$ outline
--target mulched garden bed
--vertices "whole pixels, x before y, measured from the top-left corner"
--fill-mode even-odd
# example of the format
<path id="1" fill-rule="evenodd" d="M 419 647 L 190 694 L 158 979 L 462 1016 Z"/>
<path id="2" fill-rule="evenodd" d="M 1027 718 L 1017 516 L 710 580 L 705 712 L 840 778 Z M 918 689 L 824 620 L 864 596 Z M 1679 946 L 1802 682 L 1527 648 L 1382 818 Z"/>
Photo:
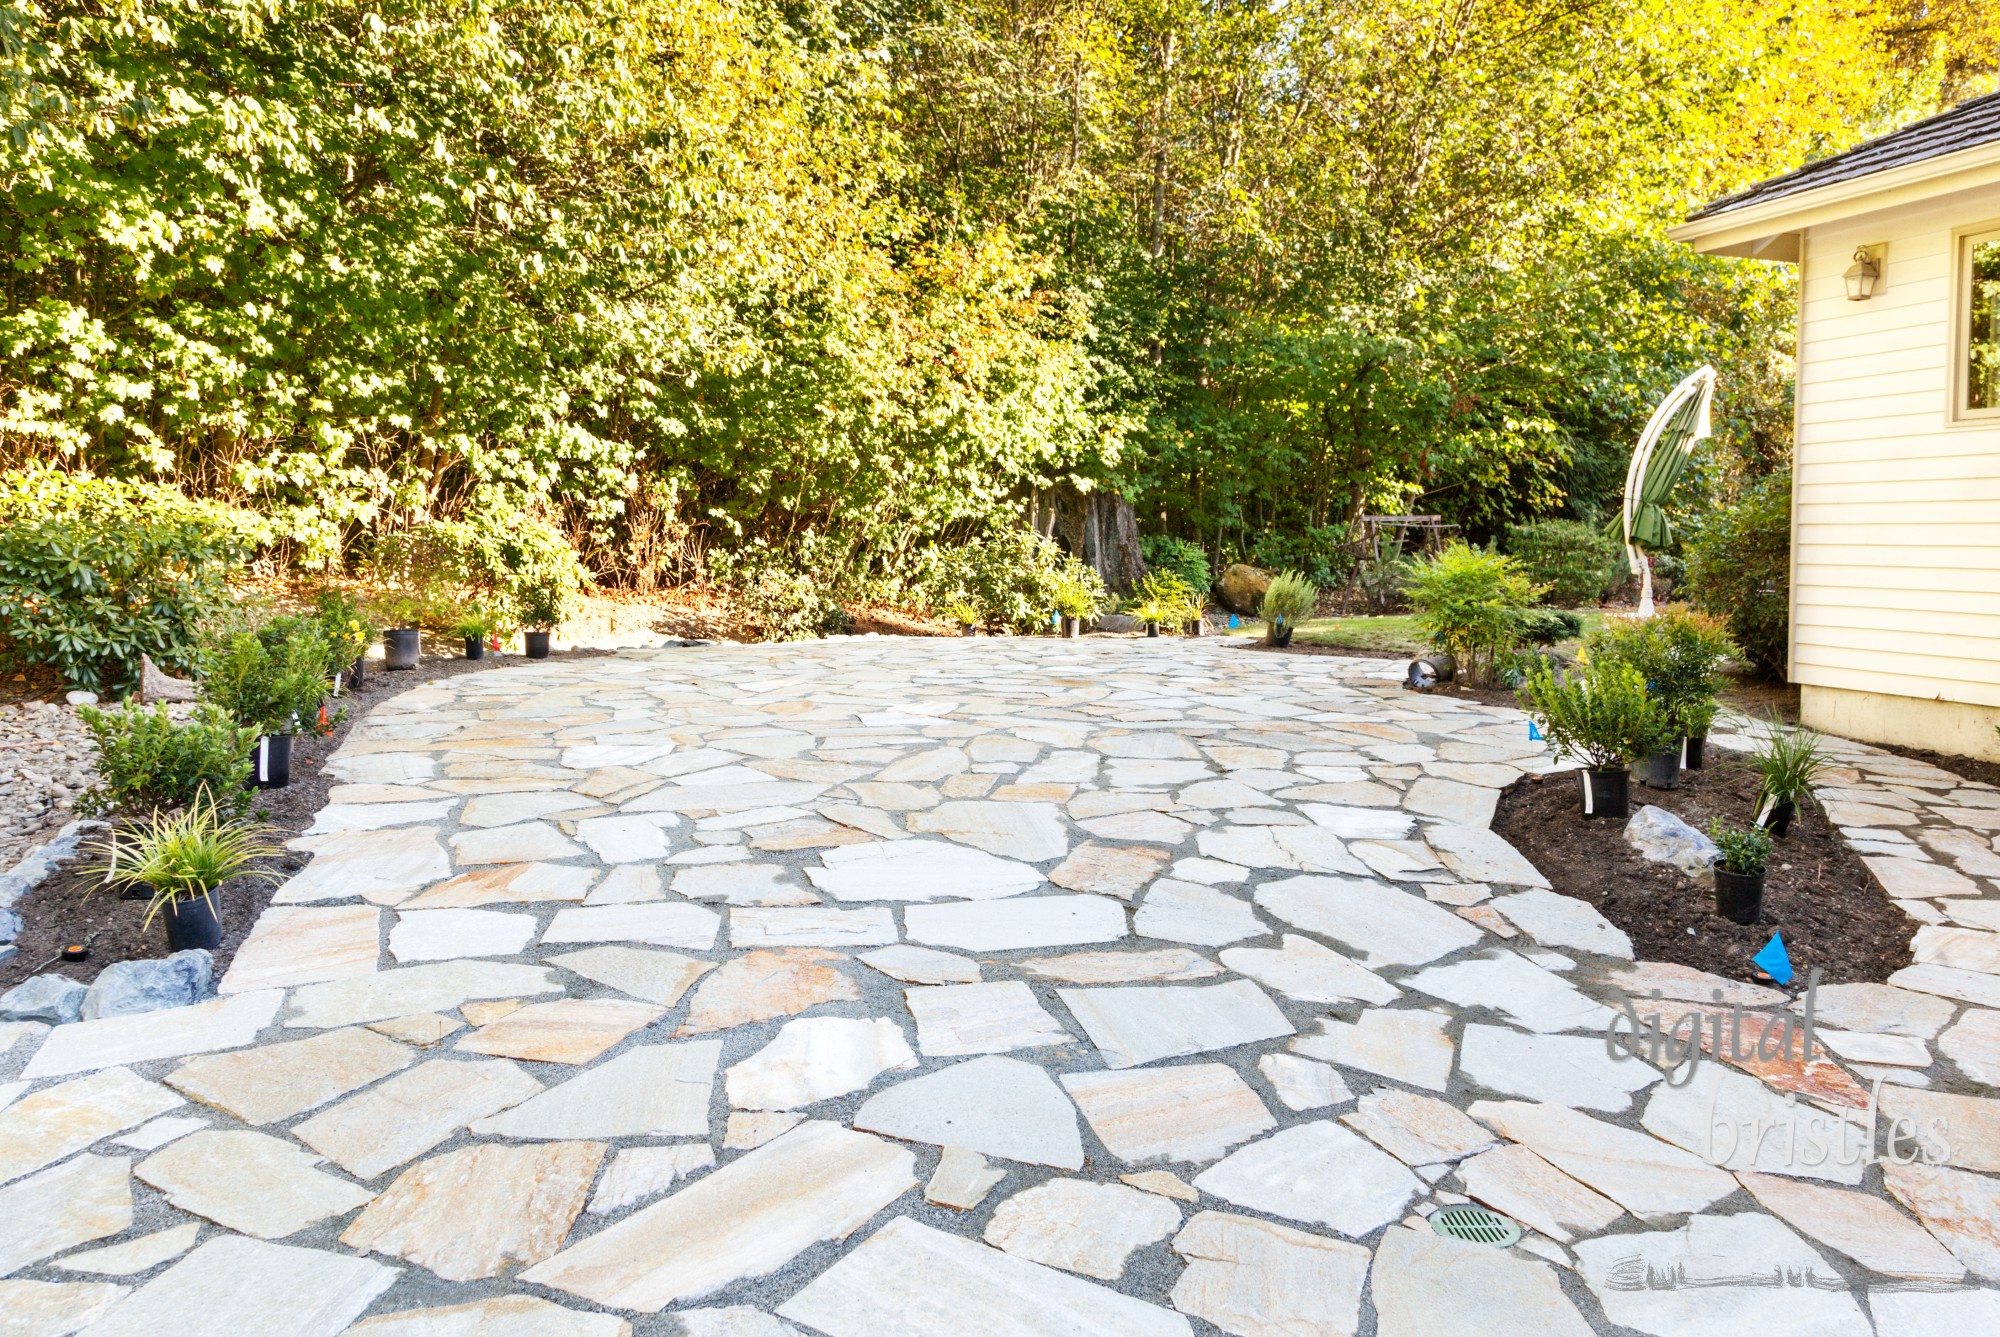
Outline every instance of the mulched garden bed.
<path id="1" fill-rule="evenodd" d="M 1780 932 L 1801 983 L 1813 966 L 1824 970 L 1823 983 L 1880 982 L 1911 961 L 1909 942 L 1916 925 L 1897 907 L 1811 799 L 1773 850 L 1759 924 L 1740 926 L 1715 913 L 1709 885 L 1690 880 L 1671 866 L 1646 860 L 1624 841 L 1621 821 L 1582 817 L 1575 776 L 1567 772 L 1548 777 L 1527 776 L 1504 791 L 1492 826 L 1548 877 L 1555 891 L 1587 901 L 1631 937 L 1638 958 L 1676 963 L 1751 982 L 1763 978 L 1750 959 Z M 1659 805 L 1702 831 L 1715 818 L 1746 825 L 1754 811 L 1759 779 L 1742 758 L 1724 752 L 1699 771 L 1683 771 L 1679 789 L 1655 790 L 1631 781 L 1632 812 L 1644 804 Z"/>
<path id="2" fill-rule="evenodd" d="M 119 961 L 167 956 L 164 927 L 158 921 L 143 927 L 147 904 L 141 900 L 125 900 L 102 888 L 99 876 L 84 869 L 88 854 L 52 875 L 12 905 L 25 919 L 17 954 L 0 965 L 0 993 L 34 974 L 55 972 L 88 984 L 104 966 Z M 335 731 L 327 737 L 297 736 L 293 744 L 291 785 L 259 793 L 254 809 L 268 825 L 270 842 L 280 846 L 310 826 L 335 781 L 324 772 L 323 762 L 338 748 L 355 722 L 374 706 L 413 687 L 466 673 L 529 663 L 519 655 L 490 656 L 477 662 L 449 656 L 445 643 L 427 644 L 417 669 L 389 673 L 372 660 L 361 691 L 344 697 L 349 711 Z M 308 855 L 286 851 L 262 865 L 280 874 L 278 882 L 239 877 L 221 887 L 223 939 L 213 958 L 218 981 L 281 881 L 304 866 Z M 87 943 L 92 951 L 88 961 L 71 964 L 55 960 L 64 944 Z M 579 650 L 551 653 L 550 661 L 601 657 L 604 651 Z"/>

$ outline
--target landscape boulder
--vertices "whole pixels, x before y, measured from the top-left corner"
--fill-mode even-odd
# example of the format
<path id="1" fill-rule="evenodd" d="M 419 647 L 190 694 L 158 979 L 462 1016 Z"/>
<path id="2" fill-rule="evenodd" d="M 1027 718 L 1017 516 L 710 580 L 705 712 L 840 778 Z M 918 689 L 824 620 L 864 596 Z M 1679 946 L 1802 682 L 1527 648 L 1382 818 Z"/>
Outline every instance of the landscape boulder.
<path id="1" fill-rule="evenodd" d="M 79 1020 L 87 986 L 57 974 L 49 973 L 31 977 L 0 996 L 0 1022 L 36 1021 L 56 1025 Z"/>
<path id="2" fill-rule="evenodd" d="M 82 1020 L 147 1012 L 190 1005 L 210 996 L 213 965 L 209 951 L 191 948 L 162 959 L 118 962 L 104 968 L 89 989 L 82 1006 Z"/>
<path id="3" fill-rule="evenodd" d="M 1646 859 L 1672 865 L 1691 878 L 1698 878 L 1708 874 L 1720 851 L 1708 836 L 1665 809 L 1650 804 L 1642 807 L 1629 818 L 1624 832 L 1626 841 Z"/>
<path id="4" fill-rule="evenodd" d="M 1254 566 L 1240 563 L 1231 565 L 1225 569 L 1215 587 L 1214 593 L 1218 601 L 1231 612 L 1247 616 L 1256 616 L 1263 597 L 1273 579 L 1273 573 Z"/>

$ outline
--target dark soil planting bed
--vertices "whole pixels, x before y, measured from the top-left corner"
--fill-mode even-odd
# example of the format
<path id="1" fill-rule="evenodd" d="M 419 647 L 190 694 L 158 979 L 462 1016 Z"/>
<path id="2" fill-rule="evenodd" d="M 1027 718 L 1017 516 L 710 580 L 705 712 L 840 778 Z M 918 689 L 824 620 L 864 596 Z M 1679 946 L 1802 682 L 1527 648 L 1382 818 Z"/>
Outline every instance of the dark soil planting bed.
<path id="1" fill-rule="evenodd" d="M 1568 771 L 1551 777 L 1524 777 L 1502 794 L 1493 827 L 1548 877 L 1555 891 L 1587 901 L 1630 937 L 1638 958 L 1676 963 L 1749 982 L 1764 978 L 1750 959 L 1781 932 L 1801 986 L 1813 966 L 1824 970 L 1823 983 L 1880 982 L 1911 961 L 1909 942 L 1916 926 L 1891 900 L 1814 802 L 1808 800 L 1771 856 L 1759 923 L 1740 926 L 1715 913 L 1711 888 L 1668 865 L 1643 859 L 1624 839 L 1621 820 L 1584 818 L 1580 812 L 1576 777 Z M 1754 814 L 1758 778 L 1739 757 L 1711 752 L 1707 768 L 1681 772 L 1680 788 L 1656 791 L 1632 780 L 1631 811 L 1654 804 L 1703 831 L 1718 817 L 1734 825 L 1747 825 Z"/>
<path id="2" fill-rule="evenodd" d="M 59 870 L 13 905 L 26 921 L 15 956 L 0 965 L 0 993 L 36 973 L 57 972 L 87 985 L 106 964 L 167 956 L 166 930 L 158 918 L 145 926 L 146 902 L 121 899 L 76 862 Z M 252 809 L 268 826 L 268 839 L 279 847 L 308 828 L 336 782 L 322 770 L 324 761 L 339 747 L 356 721 L 381 701 L 424 683 L 468 673 L 522 665 L 528 661 L 513 655 L 470 661 L 439 652 L 442 642 L 427 645 L 417 669 L 388 672 L 378 659 L 370 663 L 361 692 L 343 698 L 349 713 L 330 737 L 295 736 L 289 787 L 258 791 Z M 215 977 L 218 981 L 275 891 L 277 883 L 241 877 L 219 888 L 222 943 L 213 953 Z M 283 879 L 304 866 L 308 855 L 287 851 L 264 863 Z M 88 943 L 90 958 L 77 964 L 50 960 L 71 943 Z M 553 653 L 550 661 L 599 656 L 598 650 Z"/>

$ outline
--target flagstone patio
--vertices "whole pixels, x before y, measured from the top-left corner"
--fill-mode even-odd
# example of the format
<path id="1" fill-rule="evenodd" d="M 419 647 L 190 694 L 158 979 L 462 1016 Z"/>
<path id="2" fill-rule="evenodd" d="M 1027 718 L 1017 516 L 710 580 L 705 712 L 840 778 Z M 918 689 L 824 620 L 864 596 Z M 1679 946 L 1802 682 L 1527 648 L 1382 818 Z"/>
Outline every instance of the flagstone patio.
<path id="1" fill-rule="evenodd" d="M 343 782 L 298 848 L 311 859 L 280 891 L 208 1004 L 61 1026 L 0 1027 L 0 1333 L 393 1337 L 1133 1334 L 1877 1333 L 1888 1337 L 2000 1328 L 2000 791 L 1845 743 L 1821 796 L 1890 890 L 1920 920 L 1915 963 L 1888 984 L 1822 988 L 1817 1061 L 1705 1062 L 1682 1088 L 1603 1042 L 1622 988 L 1668 1011 L 1783 1005 L 1786 994 L 1633 960 L 1623 933 L 1560 895 L 1488 827 L 1499 787 L 1551 764 L 1517 712 L 1406 693 L 1386 662 L 1262 654 L 1222 641 L 866 640 L 688 648 L 490 671 L 411 690 L 373 712 L 332 762 Z M 1528 1233 L 1507 1249 L 1439 1237 L 1424 1218 L 1472 1199 L 1516 1219 Z M 1912 1164 L 1865 1164 L 1899 1115 L 1935 1146 Z"/>

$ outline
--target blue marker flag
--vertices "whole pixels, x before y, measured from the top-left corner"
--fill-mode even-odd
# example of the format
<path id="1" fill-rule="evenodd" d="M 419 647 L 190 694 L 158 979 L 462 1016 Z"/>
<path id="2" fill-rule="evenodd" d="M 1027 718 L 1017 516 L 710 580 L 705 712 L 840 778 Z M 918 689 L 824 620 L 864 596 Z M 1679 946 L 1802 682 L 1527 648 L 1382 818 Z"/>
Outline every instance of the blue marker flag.
<path id="1" fill-rule="evenodd" d="M 1240 627 L 1240 622 L 1237 615 L 1231 614 L 1228 625 L 1232 629 Z"/>
<path id="2" fill-rule="evenodd" d="M 1794 969 L 1780 933 L 1774 932 L 1772 939 L 1763 949 L 1752 958 L 1754 963 L 1781 986 L 1790 983 L 1794 975 Z"/>
<path id="3" fill-rule="evenodd" d="M 1531 718 L 1528 722 L 1528 736 L 1530 741 L 1543 741 L 1543 736 L 1536 721 Z"/>

